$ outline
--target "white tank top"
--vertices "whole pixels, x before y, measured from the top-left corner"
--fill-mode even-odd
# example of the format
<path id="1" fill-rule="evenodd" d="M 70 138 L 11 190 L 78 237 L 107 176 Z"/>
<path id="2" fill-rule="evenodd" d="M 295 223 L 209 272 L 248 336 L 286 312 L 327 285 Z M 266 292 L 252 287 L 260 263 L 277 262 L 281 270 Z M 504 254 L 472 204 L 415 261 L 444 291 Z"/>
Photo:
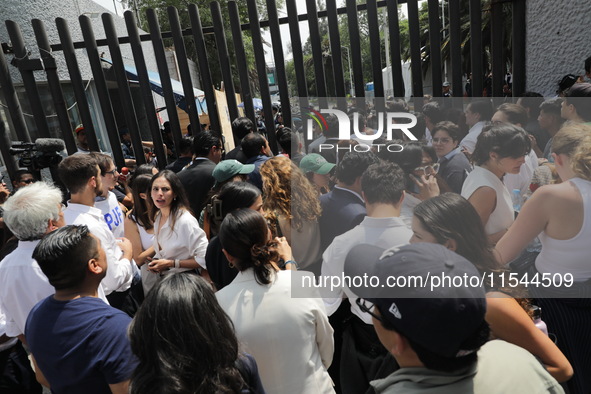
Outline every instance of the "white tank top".
<path id="1" fill-rule="evenodd" d="M 468 200 L 472 194 L 479 188 L 485 186 L 489 187 L 495 190 L 496 194 L 496 207 L 489 217 L 488 221 L 485 226 L 485 231 L 487 235 L 494 234 L 510 227 L 514 220 L 514 214 L 511 196 L 504 184 L 495 174 L 484 168 L 479 166 L 475 166 L 472 172 L 470 172 L 463 185 L 461 195 Z"/>
<path id="2" fill-rule="evenodd" d="M 591 279 L 591 265 L 589 244 L 591 239 L 591 182 L 580 178 L 573 178 L 568 181 L 573 183 L 577 188 L 582 197 L 583 203 L 583 221 L 581 229 L 578 234 L 567 240 L 558 240 L 553 238 L 542 232 L 539 236 L 542 245 L 542 249 L 536 260 L 535 264 L 538 272 L 554 274 L 557 273 L 562 275 L 569 273 L 573 275 L 575 281 L 579 282 Z"/>
<path id="3" fill-rule="evenodd" d="M 153 245 L 154 233 L 150 234 L 146 231 L 144 227 L 138 223 L 135 224 L 137 225 L 139 232 L 143 251 L 144 250 L 146 250 Z"/>

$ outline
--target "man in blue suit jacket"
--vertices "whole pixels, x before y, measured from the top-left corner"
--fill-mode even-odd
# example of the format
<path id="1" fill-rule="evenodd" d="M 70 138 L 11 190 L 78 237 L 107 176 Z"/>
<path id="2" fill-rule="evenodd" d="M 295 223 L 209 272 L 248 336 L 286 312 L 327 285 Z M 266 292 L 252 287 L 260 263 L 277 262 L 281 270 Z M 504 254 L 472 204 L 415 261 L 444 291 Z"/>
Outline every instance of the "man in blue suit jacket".
<path id="1" fill-rule="evenodd" d="M 379 162 L 378 156 L 371 152 L 348 152 L 339 163 L 336 170 L 337 183 L 332 191 L 320 197 L 322 212 L 319 222 L 321 234 L 321 247 L 323 251 L 328 247 L 335 237 L 344 233 L 350 230 L 361 222 L 366 215 L 366 209 L 361 194 L 361 177 L 367 168 L 371 165 Z"/>

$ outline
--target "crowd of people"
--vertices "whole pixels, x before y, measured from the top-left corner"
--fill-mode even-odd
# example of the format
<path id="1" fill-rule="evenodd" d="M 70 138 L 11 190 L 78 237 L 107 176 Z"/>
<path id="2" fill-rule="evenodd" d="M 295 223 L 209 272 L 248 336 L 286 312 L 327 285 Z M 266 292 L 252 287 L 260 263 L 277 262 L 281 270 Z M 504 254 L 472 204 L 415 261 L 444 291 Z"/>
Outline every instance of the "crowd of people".
<path id="1" fill-rule="evenodd" d="M 151 164 L 135 167 L 129 177 L 121 177 L 110 154 L 82 150 L 60 161 L 57 173 L 68 194 L 24 169 L 15 174 L 11 189 L 1 188 L 3 241 L 0 258 L 0 393 L 42 393 L 42 384 L 56 393 L 412 393 L 417 392 L 458 393 L 591 392 L 591 323 L 590 280 L 587 246 L 591 231 L 591 83 L 577 82 L 553 99 L 527 92 L 519 101 L 494 107 L 491 99 L 472 99 L 461 110 L 432 99 L 416 110 L 415 142 L 406 133 L 370 141 L 380 124 L 371 108 L 348 108 L 349 117 L 357 123 L 350 140 L 339 140 L 336 116 L 326 115 L 328 127 L 305 145 L 301 131 L 277 123 L 275 150 L 250 118 L 236 118 L 232 123 L 237 148 L 226 153 L 221 133 L 205 129 L 183 138 L 175 161 L 160 169 Z M 335 285 L 334 278 L 371 276 L 379 279 L 409 277 L 426 279 L 435 274 L 457 279 L 472 275 L 483 279 L 477 286 L 360 286 L 344 280 Z M 389 112 L 410 112 L 408 102 L 397 98 L 385 103 Z M 315 283 L 304 297 L 294 296 L 302 277 Z M 80 141 L 85 129 L 75 129 Z M 380 144 L 398 149 L 376 149 Z"/>

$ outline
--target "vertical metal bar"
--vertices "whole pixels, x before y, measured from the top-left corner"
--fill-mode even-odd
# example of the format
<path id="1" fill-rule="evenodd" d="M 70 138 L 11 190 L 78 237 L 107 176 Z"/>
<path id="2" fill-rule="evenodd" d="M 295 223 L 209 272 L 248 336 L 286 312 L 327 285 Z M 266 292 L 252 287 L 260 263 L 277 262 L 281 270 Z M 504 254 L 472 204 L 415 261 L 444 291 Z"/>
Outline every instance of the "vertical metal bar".
<path id="1" fill-rule="evenodd" d="M 100 58 L 92 25 L 90 18 L 85 15 L 80 15 L 79 21 L 85 44 L 87 54 L 93 75 L 99 101 L 102 112 L 102 116 L 105 123 L 112 151 L 115 164 L 120 168 L 125 166 L 125 161 L 121 147 L 121 144 L 118 132 L 118 127 L 112 105 L 106 80 L 103 72 L 102 63 Z"/>
<path id="2" fill-rule="evenodd" d="M 459 97 L 463 96 L 462 74 L 461 43 L 460 6 L 460 0 L 449 0 L 449 17 L 450 47 L 451 70 L 452 82 L 452 90 L 455 96 Z"/>
<path id="3" fill-rule="evenodd" d="M 106 13 L 102 13 L 102 20 L 113 64 L 113 68 L 116 77 L 120 99 L 124 109 L 124 118 L 132 140 L 132 145 L 134 150 L 136 163 L 140 165 L 146 162 L 138 123 L 131 93 L 127 78 L 116 30 L 112 14 Z M 120 141 L 118 147 L 113 147 L 113 152 L 117 148 L 121 151 Z M 117 134 L 116 141 L 119 141 Z"/>
<path id="4" fill-rule="evenodd" d="M 0 87 L 1 85 L 0 93 L 3 96 L 8 108 L 8 112 L 11 118 L 18 139 L 25 142 L 30 142 L 31 140 L 17 95 L 16 91 L 13 84 L 4 52 L 0 49 Z"/>
<path id="5" fill-rule="evenodd" d="M 241 95 L 243 102 L 246 116 L 256 123 L 256 118 L 253 101 L 253 96 L 250 87 L 250 79 L 248 73 L 248 63 L 245 52 L 240 19 L 237 3 L 234 1 L 228 1 L 228 7 L 233 40 L 237 64 L 241 66 L 238 67 L 241 87 Z M 235 143 L 239 141 L 238 136 L 234 136 Z"/>
<path id="6" fill-rule="evenodd" d="M 11 155 L 9 152 L 11 145 L 11 140 L 9 131 L 4 122 L 0 120 L 0 152 L 2 156 L 3 161 L 6 167 L 8 174 L 11 179 L 14 179 L 18 166 L 15 156 Z"/>
<path id="7" fill-rule="evenodd" d="M 391 67 L 393 82 L 394 93 L 395 97 L 405 97 L 405 88 L 402 73 L 402 63 L 400 39 L 400 30 L 398 14 L 398 0 L 390 0 L 387 2 L 388 22 L 388 28 L 390 39 L 390 47 L 385 50 L 390 50 L 391 62 Z"/>
<path id="8" fill-rule="evenodd" d="M 430 47 L 430 53 L 432 74 L 433 97 L 442 97 L 442 68 L 441 45 L 441 26 L 439 16 L 439 4 L 438 0 L 428 0 L 429 37 Z"/>
<path id="9" fill-rule="evenodd" d="M 215 31 L 215 38 L 218 50 L 218 55 L 223 78 L 228 109 L 231 122 L 239 116 L 237 106 L 231 66 L 231 62 L 227 46 L 224 26 L 219 2 L 215 1 L 210 4 L 213 23 L 213 26 L 216 26 Z M 266 73 L 264 73 L 265 79 L 266 77 Z"/>
<path id="10" fill-rule="evenodd" d="M 256 0 L 247 0 L 248 10 L 253 47 L 255 55 L 256 66 L 259 80 L 259 85 L 263 107 L 264 118 L 269 144 L 274 153 L 277 154 L 278 150 L 275 135 L 275 126 L 272 111 L 272 106 L 266 71 L 266 65 L 262 40 L 261 30 L 259 22 L 259 16 L 256 4 Z"/>
<path id="11" fill-rule="evenodd" d="M 186 112 L 188 113 L 194 134 L 197 130 L 201 130 L 201 123 L 199 119 L 193 87 L 192 81 L 189 69 L 188 60 L 181 27 L 180 25 L 178 12 L 176 8 L 170 5 L 167 9 L 176 55 L 178 65 L 185 98 Z"/>
<path id="12" fill-rule="evenodd" d="M 355 87 L 355 96 L 359 99 L 363 98 L 365 94 L 363 75 L 361 45 L 360 44 L 361 40 L 360 38 L 356 0 L 346 0 L 346 6 L 348 23 L 348 27 L 350 43 L 350 54 L 352 59 L 353 76 L 350 77 L 353 78 Z M 357 100 L 362 102 L 364 100 Z"/>
<path id="13" fill-rule="evenodd" d="M 167 163 L 167 156 L 164 148 L 158 120 L 153 99 L 153 94 L 150 85 L 147 66 L 145 61 L 134 12 L 127 10 L 124 14 L 127 29 L 131 47 L 136 67 L 139 82 L 142 100 L 146 114 L 148 126 L 150 130 L 159 168 L 164 169 Z"/>
<path id="14" fill-rule="evenodd" d="M 306 76 L 304 66 L 304 60 L 300 33 L 296 0 L 286 0 L 288 18 L 294 64 L 297 86 L 297 92 L 300 103 L 300 116 L 302 116 L 305 108 L 309 107 L 308 98 L 307 100 L 308 94 Z M 304 137 L 304 143 L 308 142 Z"/>
<path id="15" fill-rule="evenodd" d="M 407 0 L 410 42 L 411 58 L 412 85 L 413 89 L 412 95 L 416 98 L 420 98 L 423 96 L 422 73 L 421 48 L 420 37 L 419 17 L 418 10 L 418 4 L 417 0 Z M 420 110 L 419 108 L 414 110 Z"/>
<path id="16" fill-rule="evenodd" d="M 373 78 L 374 84 L 375 98 L 384 98 L 384 92 L 381 57 L 381 42 L 379 34 L 380 27 L 379 26 L 377 11 L 377 4 L 376 0 L 367 0 L 367 11 L 369 30 L 370 47 L 371 51 Z"/>
<path id="17" fill-rule="evenodd" d="M 512 27 L 513 33 L 513 54 L 512 58 L 513 63 L 512 68 L 512 89 L 513 97 L 519 97 L 525 92 L 526 82 L 526 9 L 525 0 L 516 0 L 512 2 L 513 17 Z"/>
<path id="18" fill-rule="evenodd" d="M 329 37 L 331 52 L 335 90 L 337 99 L 346 97 L 343 71 L 342 58 L 338 21 L 336 0 L 327 0 L 326 2 L 329 33 Z M 341 108 L 346 107 L 346 100 L 338 100 L 339 106 Z"/>
<path id="19" fill-rule="evenodd" d="M 481 97 L 483 90 L 483 80 L 484 74 L 482 56 L 483 56 L 482 47 L 482 29 L 481 0 L 470 0 L 469 6 L 470 18 L 470 52 L 472 76 L 472 80 L 471 84 L 473 97 Z"/>
<path id="20" fill-rule="evenodd" d="M 285 68 L 285 62 L 283 52 L 283 46 L 280 29 L 276 1 L 274 0 L 266 0 L 269 25 L 269 31 L 272 39 L 273 53 L 275 65 L 275 72 L 277 79 L 281 104 L 281 108 L 284 124 L 291 128 L 291 104 L 289 99 L 289 95 L 287 79 Z"/>
<path id="21" fill-rule="evenodd" d="M 197 59 L 199 67 L 202 86 L 204 92 L 211 129 L 217 131 L 221 132 L 221 129 L 216 99 L 211 74 L 208 61 L 207 51 L 204 38 L 203 31 L 198 8 L 195 4 L 189 4 L 188 8 L 190 18 L 193 37 L 197 52 L 200 54 Z"/>
<path id="22" fill-rule="evenodd" d="M 491 1 L 491 49 L 492 71 L 492 93 L 493 97 L 502 97 L 503 93 L 503 87 L 505 76 L 503 49 L 503 3 L 496 1 Z"/>
<path id="23" fill-rule="evenodd" d="M 100 151 L 99 145 L 91 115 L 83 81 L 80 72 L 76 57 L 74 46 L 69 30 L 67 21 L 63 18 L 56 18 L 56 25 L 62 46 L 72 85 L 78 108 L 90 150 L 93 151 Z"/>
<path id="24" fill-rule="evenodd" d="M 47 78 L 48 86 L 51 93 L 58 120 L 67 151 L 69 155 L 76 153 L 77 149 L 76 142 L 72 132 L 72 127 L 62 89 L 60 83 L 57 71 L 57 65 L 52 53 L 46 31 L 43 21 L 36 19 L 32 19 L 32 25 L 40 52 Z"/>
<path id="25" fill-rule="evenodd" d="M 49 129 L 38 89 L 36 83 L 33 68 L 25 66 L 29 60 L 29 54 L 24 41 L 20 28 L 17 23 L 7 20 L 5 23 L 9 36 L 12 42 L 15 57 L 18 61 L 17 66 L 20 72 L 27 95 L 33 114 L 38 136 L 43 138 L 47 138 L 51 137 Z"/>
<path id="26" fill-rule="evenodd" d="M 159 23 L 155 9 L 147 9 L 146 14 L 149 26 L 150 34 L 161 82 L 169 120 L 171 127 L 176 154 L 180 154 L 180 145 L 182 136 L 181 132 L 180 125 L 169 72 Z"/>
<path id="27" fill-rule="evenodd" d="M 306 3 L 309 29 L 311 38 L 310 43 L 311 43 L 314 66 L 316 87 L 316 91 L 320 108 L 328 108 L 328 103 L 326 99 L 327 95 L 326 83 L 324 71 L 324 62 L 320 38 L 321 37 L 319 27 L 317 9 L 315 0 L 306 0 Z"/>

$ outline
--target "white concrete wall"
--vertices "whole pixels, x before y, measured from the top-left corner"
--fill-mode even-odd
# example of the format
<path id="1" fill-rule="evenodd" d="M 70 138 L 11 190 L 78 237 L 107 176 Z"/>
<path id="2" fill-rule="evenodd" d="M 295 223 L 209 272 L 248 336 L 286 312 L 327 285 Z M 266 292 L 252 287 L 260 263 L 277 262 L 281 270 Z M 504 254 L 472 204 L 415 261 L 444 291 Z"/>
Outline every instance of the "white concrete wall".
<path id="1" fill-rule="evenodd" d="M 591 0 L 527 0 L 526 41 L 527 61 L 526 59 L 527 90 L 539 92 L 546 96 L 554 95 L 559 81 L 567 74 L 584 75 L 584 60 L 591 55 L 591 36 L 589 28 L 591 24 Z"/>

